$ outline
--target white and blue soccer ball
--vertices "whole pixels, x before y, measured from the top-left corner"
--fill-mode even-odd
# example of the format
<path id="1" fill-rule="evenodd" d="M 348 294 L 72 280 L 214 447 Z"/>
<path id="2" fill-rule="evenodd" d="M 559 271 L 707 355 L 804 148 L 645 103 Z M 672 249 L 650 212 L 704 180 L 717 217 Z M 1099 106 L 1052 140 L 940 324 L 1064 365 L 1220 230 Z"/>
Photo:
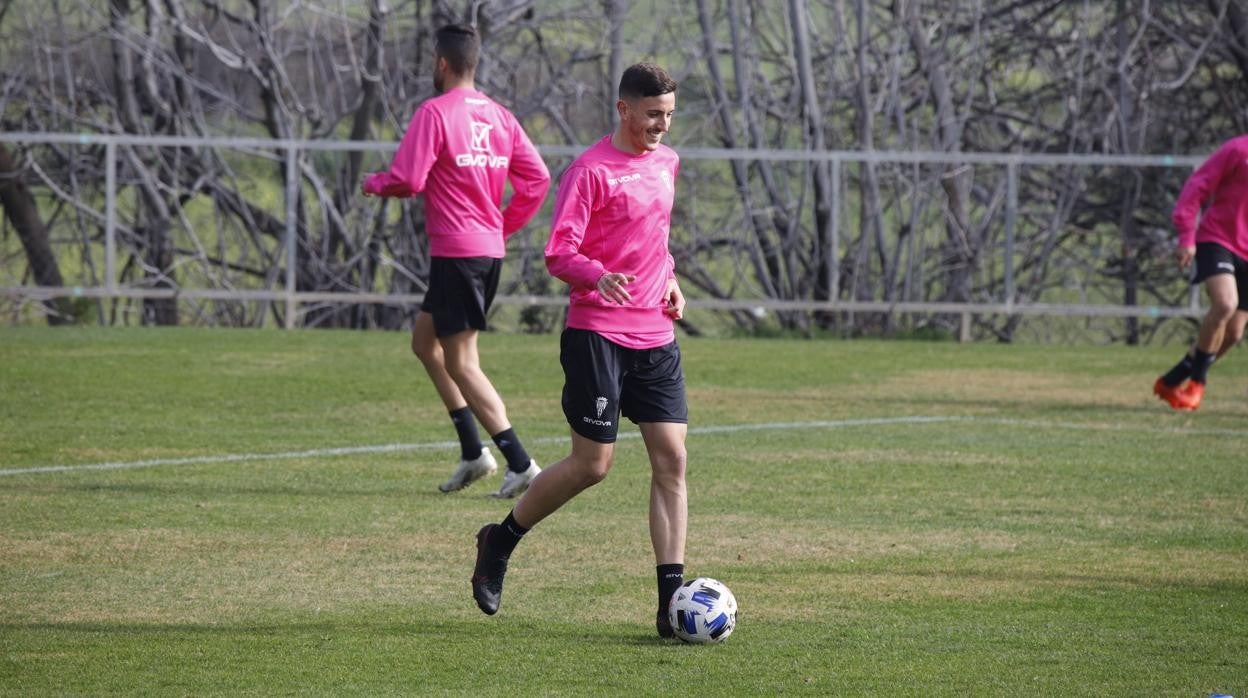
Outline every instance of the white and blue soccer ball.
<path id="1" fill-rule="evenodd" d="M 728 587 L 718 580 L 707 577 L 700 577 L 684 583 L 673 596 L 668 610 L 670 623 L 677 638 L 688 643 L 718 643 L 726 639 L 736 627 L 737 601 Z"/>

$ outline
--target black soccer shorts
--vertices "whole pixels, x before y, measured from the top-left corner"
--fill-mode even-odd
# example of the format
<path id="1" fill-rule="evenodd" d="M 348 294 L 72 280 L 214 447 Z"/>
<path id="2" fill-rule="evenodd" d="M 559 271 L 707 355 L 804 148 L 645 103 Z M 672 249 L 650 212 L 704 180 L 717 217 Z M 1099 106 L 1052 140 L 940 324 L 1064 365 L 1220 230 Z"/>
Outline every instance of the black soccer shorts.
<path id="1" fill-rule="evenodd" d="M 688 412 L 680 350 L 676 342 L 650 349 L 632 349 L 613 343 L 594 331 L 568 328 L 562 332 L 560 360 L 565 376 L 562 398 L 562 407 L 571 428 L 578 434 L 593 441 L 606 444 L 615 442 L 621 415 L 636 423 L 688 423 Z"/>
<path id="2" fill-rule="evenodd" d="M 1225 247 L 1216 243 L 1203 242 L 1196 245 L 1195 262 L 1195 269 L 1191 284 L 1198 284 L 1217 274 L 1230 274 L 1234 275 L 1238 292 L 1238 310 L 1248 310 L 1248 262 Z"/>
<path id="3" fill-rule="evenodd" d="M 447 337 L 469 329 L 484 331 L 487 327 L 487 315 L 495 296 L 501 274 L 501 259 L 484 257 L 456 258 L 432 257 L 430 261 L 430 268 L 428 288 L 420 309 L 432 316 L 436 335 L 440 337 Z"/>

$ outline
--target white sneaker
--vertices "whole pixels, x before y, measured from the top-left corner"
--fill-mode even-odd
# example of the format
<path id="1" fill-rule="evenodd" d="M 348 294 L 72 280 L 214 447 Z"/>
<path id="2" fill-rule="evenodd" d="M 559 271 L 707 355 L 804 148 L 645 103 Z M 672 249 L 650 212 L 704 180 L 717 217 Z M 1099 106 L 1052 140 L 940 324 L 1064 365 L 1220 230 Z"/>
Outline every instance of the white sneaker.
<path id="1" fill-rule="evenodd" d="M 484 477 L 489 476 L 497 471 L 497 462 L 487 447 L 483 447 L 481 455 L 472 460 L 461 460 L 457 468 L 448 481 L 438 486 L 439 490 L 445 493 L 457 491 Z"/>
<path id="2" fill-rule="evenodd" d="M 508 469 L 504 477 L 503 483 L 499 491 L 489 496 L 496 498 L 513 498 L 521 494 L 528 489 L 533 480 L 537 477 L 541 470 L 536 461 L 531 459 L 529 466 L 525 471 L 518 473 Z"/>

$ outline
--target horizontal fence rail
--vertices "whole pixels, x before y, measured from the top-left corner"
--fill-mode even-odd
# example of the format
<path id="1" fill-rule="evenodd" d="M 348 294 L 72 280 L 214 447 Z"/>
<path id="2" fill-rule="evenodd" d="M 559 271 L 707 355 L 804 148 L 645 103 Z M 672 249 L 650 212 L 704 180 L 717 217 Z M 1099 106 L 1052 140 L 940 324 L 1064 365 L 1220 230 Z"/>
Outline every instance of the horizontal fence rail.
<path id="1" fill-rule="evenodd" d="M 964 328 L 970 316 L 1028 316 L 1134 318 L 1200 317 L 1204 311 L 1193 292 L 1184 306 L 1060 303 L 1014 303 L 1013 233 L 1017 213 L 1019 168 L 1031 166 L 1094 166 L 1136 168 L 1195 168 L 1203 158 L 1177 155 L 1142 155 L 857 151 L 810 151 L 766 149 L 676 148 L 682 159 L 718 162 L 754 161 L 828 163 L 833 183 L 839 183 L 842 169 L 846 164 L 873 163 L 929 165 L 976 164 L 1004 167 L 1007 180 L 1004 222 L 1004 293 L 1001 302 L 896 302 L 841 299 L 821 301 L 756 298 L 713 299 L 691 298 L 689 308 L 759 313 L 783 311 L 892 314 L 923 313 L 962 315 Z M 295 178 L 289 178 L 284 196 L 285 234 L 281 247 L 286 269 L 279 288 L 257 289 L 207 288 L 155 288 L 119 284 L 117 268 L 118 198 L 117 170 L 120 146 L 192 148 L 212 147 L 281 152 L 288 171 L 297 171 L 300 153 L 322 151 L 387 153 L 397 148 L 396 142 L 366 141 L 275 139 L 240 137 L 185 137 L 82 133 L 0 133 L 0 143 L 101 146 L 105 148 L 104 285 L 51 287 L 23 285 L 0 287 L 0 295 L 17 303 L 40 302 L 58 298 L 120 299 L 177 299 L 284 303 L 286 328 L 296 327 L 297 307 L 310 303 L 374 304 L 408 306 L 421 303 L 424 294 L 315 291 L 297 290 L 295 255 L 296 251 Z M 503 294 L 495 300 L 504 305 L 561 307 L 568 303 L 564 295 Z M 833 185 L 829 259 L 838 260 L 841 206 L 839 186 Z M 548 145 L 537 148 L 547 158 L 571 158 L 583 152 L 584 146 Z M 830 264 L 828 288 L 838 289 L 839 264 Z"/>

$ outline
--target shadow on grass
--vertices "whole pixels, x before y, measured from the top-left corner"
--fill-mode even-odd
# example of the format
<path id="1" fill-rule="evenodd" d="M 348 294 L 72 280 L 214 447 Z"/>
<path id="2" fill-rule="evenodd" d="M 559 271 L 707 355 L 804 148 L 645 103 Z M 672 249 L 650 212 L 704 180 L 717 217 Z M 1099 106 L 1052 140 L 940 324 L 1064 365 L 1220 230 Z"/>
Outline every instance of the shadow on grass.
<path id="1" fill-rule="evenodd" d="M 372 638 L 407 639 L 442 642 L 452 640 L 456 643 L 488 642 L 515 637 L 541 637 L 543 644 L 655 647 L 686 646 L 677 640 L 660 638 L 655 631 L 641 624 L 621 626 L 595 626 L 591 631 L 585 627 L 544 621 L 484 619 L 477 621 L 450 619 L 410 622 L 393 621 L 361 622 L 350 619 L 300 622 L 160 623 L 94 622 L 0 622 L 0 633 L 15 637 L 14 633 L 45 633 L 99 636 L 118 635 L 159 640 L 200 636 L 306 637 L 327 638 L 347 635 Z"/>
<path id="2" fill-rule="evenodd" d="M 472 494 L 458 493 L 446 494 L 438 491 L 434 480 L 423 480 L 412 483 L 379 482 L 376 487 L 346 487 L 330 482 L 315 484 L 293 483 L 286 485 L 259 486 L 243 481 L 215 482 L 198 484 L 171 480 L 156 482 L 113 483 L 52 481 L 46 480 L 7 484 L 6 490 L 43 494 L 72 493 L 101 493 L 143 496 L 173 496 L 206 500 L 229 496 L 288 497 L 320 497 L 330 499 L 354 498 L 359 499 L 392 499 L 398 495 L 423 501 L 445 501 L 453 497 L 478 496 L 475 490 Z M 484 486 L 478 493 L 483 501 L 492 489 Z"/>

